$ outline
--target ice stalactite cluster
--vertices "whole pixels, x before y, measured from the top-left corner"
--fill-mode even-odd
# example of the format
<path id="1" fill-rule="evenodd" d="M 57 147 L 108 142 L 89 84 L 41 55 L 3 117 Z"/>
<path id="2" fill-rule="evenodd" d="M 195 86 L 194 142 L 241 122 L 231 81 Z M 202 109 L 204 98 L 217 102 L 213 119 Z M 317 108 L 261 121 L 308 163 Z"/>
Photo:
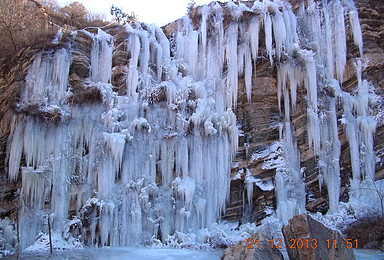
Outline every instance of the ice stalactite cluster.
<path id="1" fill-rule="evenodd" d="M 225 209 L 225 203 L 229 196 L 230 166 L 238 146 L 238 133 L 235 116 L 231 108 L 236 99 L 231 92 L 230 104 L 221 103 L 228 89 L 222 79 L 222 72 L 211 72 L 212 81 L 208 81 L 199 62 L 200 48 L 206 48 L 205 53 L 215 51 L 217 45 L 223 46 L 223 27 L 217 29 L 222 41 L 205 37 L 207 42 L 202 45 L 199 41 L 202 32 L 193 30 L 191 21 L 187 21 L 182 29 L 177 42 L 177 53 L 172 57 L 169 41 L 160 28 L 150 25 L 125 26 L 128 36 L 122 44 L 129 58 L 124 68 L 126 95 L 118 95 L 111 83 L 113 54 L 115 49 L 113 37 L 100 29 L 97 34 L 82 31 L 94 40 L 90 56 L 90 76 L 83 84 L 83 88 L 97 88 L 102 95 L 102 103 L 94 102 L 86 106 L 70 104 L 67 98 L 74 95 L 68 82 L 72 46 L 38 54 L 30 68 L 18 107 L 22 112 L 30 109 L 49 118 L 30 115 L 15 117 L 9 148 L 9 178 L 13 181 L 22 178 L 20 223 L 22 248 L 32 244 L 39 231 L 47 232 L 47 216 L 51 219 L 53 232 L 63 232 L 72 217 L 80 219 L 80 237 L 87 245 L 118 246 L 147 243 L 152 239 L 159 239 L 163 241 L 176 232 L 194 231 L 216 222 Z M 216 63 L 216 53 L 204 58 L 207 62 Z M 237 40 L 232 45 L 234 60 L 237 56 Z M 59 118 L 55 123 L 49 120 L 55 115 Z M 74 32 L 71 36 L 75 42 L 77 37 Z M 224 67 L 224 56 L 220 62 Z M 237 73 L 238 68 L 236 63 L 234 67 Z"/>
<path id="2" fill-rule="evenodd" d="M 294 215 L 305 211 L 305 190 L 299 152 L 290 115 L 296 104 L 296 90 L 303 85 L 306 89 L 309 144 L 319 158 L 320 174 L 327 185 L 331 210 L 337 207 L 340 184 L 340 142 L 337 137 L 336 97 L 319 97 L 318 93 L 326 86 L 332 86 L 345 103 L 343 119 L 351 149 L 352 162 L 359 157 L 374 163 L 373 136 L 376 125 L 369 113 L 367 82 L 359 80 L 358 95 L 352 96 L 342 91 L 338 82 L 342 82 L 346 59 L 345 13 L 349 14 L 354 40 L 362 55 L 361 32 L 356 9 L 351 3 L 346 4 L 336 0 L 321 4 L 309 0 L 307 10 L 302 6 L 297 17 L 286 1 L 255 1 L 252 7 L 229 2 L 225 7 L 216 2 L 200 8 L 201 18 L 197 27 L 187 15 L 176 23 L 177 31 L 167 38 L 161 29 L 153 25 L 138 24 L 125 26 L 127 37 L 122 44 L 129 60 L 123 65 L 125 94 L 120 94 L 111 83 L 113 59 L 117 49 L 114 37 L 99 29 L 97 34 L 82 31 L 93 39 L 90 61 L 90 75 L 83 84 L 83 88 L 96 88 L 102 95 L 102 103 L 95 102 L 85 105 L 69 104 L 68 99 L 74 93 L 68 82 L 72 46 L 39 53 L 30 67 L 19 105 L 21 112 L 33 108 L 49 118 L 27 115 L 15 117 L 9 141 L 9 177 L 11 181 L 22 179 L 21 199 L 23 204 L 20 221 L 22 248 L 32 243 L 39 231 L 47 231 L 45 217 L 51 218 L 54 232 L 61 232 L 71 218 L 78 218 L 79 238 L 88 245 L 121 246 L 148 242 L 152 239 L 161 239 L 164 243 L 170 235 L 194 232 L 217 221 L 224 210 L 229 194 L 230 166 L 238 145 L 238 132 L 235 116 L 231 109 L 237 104 L 239 78 L 244 77 L 247 99 L 251 102 L 252 80 L 255 76 L 257 59 L 261 58 L 259 34 L 265 33 L 266 59 L 277 66 L 279 106 L 283 98 L 285 118 L 281 125 L 282 133 L 275 159 L 270 158 L 265 167 L 276 168 L 277 216 L 285 222 Z M 249 203 L 255 185 L 271 191 L 271 183 L 264 183 L 248 174 L 246 178 Z M 361 170 L 364 176 L 371 176 L 375 165 L 369 162 L 363 170 L 359 165 L 353 165 L 354 179 L 358 182 Z M 54 122 L 49 121 L 54 116 L 59 119 Z M 193 236 L 197 241 L 205 236 Z M 76 32 L 70 35 L 76 41 Z M 250 19 L 241 19 L 246 15 L 250 15 Z"/>
<path id="3" fill-rule="evenodd" d="M 366 90 L 369 84 L 361 79 L 361 58 L 363 54 L 363 45 L 361 29 L 356 8 L 352 1 L 333 1 L 308 1 L 306 8 L 302 3 L 295 16 L 290 5 L 282 1 L 256 1 L 251 9 L 259 14 L 258 18 L 253 17 L 249 22 L 248 37 L 251 41 L 249 48 L 253 59 L 258 56 L 259 39 L 257 34 L 264 29 L 266 55 L 272 65 L 276 64 L 277 68 L 279 108 L 284 110 L 284 121 L 281 125 L 281 147 L 279 155 L 272 153 L 265 157 L 265 168 L 277 170 L 275 180 L 277 200 L 276 214 L 284 223 L 294 215 L 305 211 L 305 186 L 303 180 L 304 168 L 300 167 L 301 156 L 298 149 L 293 125 L 291 121 L 291 110 L 295 110 L 298 88 L 305 87 L 306 93 L 308 142 L 318 160 L 320 189 L 324 183 L 328 192 L 330 213 L 338 208 L 341 182 L 340 175 L 340 158 L 341 144 L 339 139 L 337 111 L 341 100 L 343 104 L 343 117 L 341 121 L 344 125 L 351 150 L 353 177 L 352 183 L 360 183 L 362 177 L 374 179 L 374 160 L 373 141 L 376 125 L 368 100 L 375 93 Z M 357 64 L 358 94 L 354 96 L 341 90 L 347 59 L 347 20 L 349 23 L 353 40 L 359 51 L 356 56 Z M 241 43 L 239 47 L 239 61 L 243 63 L 247 56 L 243 54 L 246 49 Z M 248 196 L 252 196 L 253 188 L 246 176 L 246 184 Z M 359 184 L 352 184 L 352 190 L 359 190 Z M 247 75 L 241 74 L 244 78 L 247 86 Z M 326 90 L 333 89 L 333 94 Z M 369 163 L 363 165 L 363 160 Z M 246 69 L 247 63 L 242 66 Z M 364 175 L 361 171 L 368 173 Z M 240 36 L 242 31 L 240 26 Z"/>
<path id="4" fill-rule="evenodd" d="M 376 129 L 376 121 L 370 108 L 371 100 L 375 96 L 367 81 L 363 81 L 361 77 L 362 66 L 360 58 L 363 54 L 363 46 L 361 30 L 356 9 L 352 1 L 341 2 L 340 0 L 321 2 L 309 1 L 306 9 L 303 4 L 299 9 L 297 17 L 297 23 L 285 24 L 287 32 L 291 24 L 297 24 L 297 30 L 292 30 L 293 34 L 298 34 L 292 39 L 301 39 L 293 48 L 286 48 L 287 58 L 278 64 L 278 85 L 279 105 L 281 97 L 284 97 L 285 124 L 284 131 L 284 154 L 289 156 L 284 157 L 289 170 L 296 174 L 289 174 L 285 182 L 278 171 L 276 175 L 277 205 L 277 213 L 283 209 L 279 206 L 290 197 L 298 199 L 297 208 L 304 209 L 302 202 L 304 198 L 283 190 L 290 186 L 290 182 L 297 183 L 302 177 L 299 172 L 300 156 L 291 156 L 296 148 L 296 143 L 288 141 L 290 129 L 290 111 L 289 100 L 291 100 L 293 110 L 296 97 L 296 89 L 303 84 L 307 92 L 307 129 L 309 145 L 313 150 L 318 159 L 320 190 L 323 183 L 327 186 L 329 201 L 329 212 L 334 212 L 339 204 L 340 188 L 341 184 L 340 173 L 340 158 L 341 144 L 339 140 L 337 112 L 339 102 L 343 103 L 343 116 L 341 120 L 344 126 L 350 147 L 353 179 L 351 181 L 351 194 L 359 193 L 361 178 L 374 182 L 375 166 L 373 144 L 373 139 Z M 359 56 L 355 57 L 358 83 L 356 87 L 357 95 L 352 95 L 342 90 L 342 84 L 347 60 L 346 21 L 348 17 L 354 42 L 359 50 Z M 304 186 L 300 184 L 301 188 L 294 187 L 304 192 Z M 274 39 L 278 48 L 278 40 Z M 293 205 L 285 208 L 292 209 Z"/>

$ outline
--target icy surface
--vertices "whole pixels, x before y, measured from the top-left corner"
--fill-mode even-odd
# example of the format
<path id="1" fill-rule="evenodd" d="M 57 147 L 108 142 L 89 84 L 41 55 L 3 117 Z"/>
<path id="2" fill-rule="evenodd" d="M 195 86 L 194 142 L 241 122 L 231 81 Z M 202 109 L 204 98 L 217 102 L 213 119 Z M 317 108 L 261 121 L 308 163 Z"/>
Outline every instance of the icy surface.
<path id="1" fill-rule="evenodd" d="M 52 255 L 49 255 L 49 259 L 88 259 L 92 260 L 111 259 L 119 260 L 128 259 L 139 260 L 143 259 L 154 260 L 158 260 L 165 259 L 174 260 L 182 258 L 187 259 L 206 260 L 219 260 L 224 250 L 208 250 L 178 249 L 164 248 L 130 247 L 118 247 L 116 248 L 104 248 L 82 249 L 74 249 L 67 251 L 56 252 Z M 21 259 L 43 259 L 48 257 L 47 253 L 28 253 L 21 255 Z"/>

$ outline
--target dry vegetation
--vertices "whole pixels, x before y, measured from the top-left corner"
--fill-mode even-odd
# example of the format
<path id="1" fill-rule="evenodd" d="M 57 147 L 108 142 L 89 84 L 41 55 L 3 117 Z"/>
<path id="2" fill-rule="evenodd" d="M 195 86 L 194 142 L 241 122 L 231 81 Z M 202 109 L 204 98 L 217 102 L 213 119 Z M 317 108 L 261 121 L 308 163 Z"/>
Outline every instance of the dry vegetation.
<path id="1" fill-rule="evenodd" d="M 105 26 L 105 15 L 90 13 L 80 2 L 73 2 L 61 8 L 55 0 L 0 0 L 0 63 L 4 65 L 11 63 L 15 60 L 18 52 L 23 48 L 29 46 L 38 47 L 47 45 L 53 38 L 59 28 L 74 29 L 81 29 L 87 27 Z"/>

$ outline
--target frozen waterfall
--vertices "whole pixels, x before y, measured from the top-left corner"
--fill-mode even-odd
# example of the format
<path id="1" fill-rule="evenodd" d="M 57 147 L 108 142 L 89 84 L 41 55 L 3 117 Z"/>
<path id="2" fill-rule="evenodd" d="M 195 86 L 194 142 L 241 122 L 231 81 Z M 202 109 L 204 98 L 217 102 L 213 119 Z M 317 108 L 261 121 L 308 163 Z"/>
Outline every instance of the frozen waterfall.
<path id="1" fill-rule="evenodd" d="M 285 116 L 280 125 L 282 134 L 276 149 L 279 159 L 267 167 L 276 169 L 275 186 L 277 199 L 276 215 L 284 222 L 296 214 L 305 212 L 306 197 L 303 176 L 305 169 L 300 166 L 300 156 L 290 112 L 296 108 L 297 89 L 304 87 L 306 91 L 308 142 L 318 160 L 320 186 L 324 182 L 328 191 L 330 212 L 338 207 L 340 188 L 340 142 L 338 136 L 337 106 L 339 101 L 343 104 L 343 122 L 351 150 L 354 189 L 358 190 L 362 178 L 374 178 L 373 136 L 376 128 L 376 122 L 369 109 L 369 99 L 372 92 L 368 82 L 359 77 L 356 96 L 344 92 L 341 85 L 346 64 L 346 48 L 345 15 L 349 16 L 354 41 L 363 55 L 362 35 L 356 9 L 351 3 L 338 0 L 316 2 L 309 0 L 307 8 L 301 6 L 296 17 L 290 4 L 283 1 L 264 1 L 248 6 L 231 2 L 225 5 L 215 2 L 200 8 L 201 18 L 198 25 L 187 15 L 176 22 L 177 31 L 167 38 L 161 29 L 153 25 L 136 24 L 123 27 L 127 36 L 121 46 L 115 46 L 115 37 L 100 29 L 95 33 L 81 31 L 94 40 L 90 55 L 90 74 L 82 88 L 96 88 L 102 95 L 102 102 L 85 105 L 68 103 L 68 99 L 73 93 L 68 81 L 72 57 L 72 46 L 58 47 L 54 50 L 39 52 L 30 67 L 19 105 L 19 109 L 37 108 L 46 118 L 31 115 L 15 116 L 8 149 L 10 182 L 22 178 L 20 223 L 22 248 L 32 244 L 39 231 L 47 232 L 46 218 L 51 218 L 53 232 L 60 232 L 73 223 L 77 223 L 78 234 L 86 245 L 109 246 L 123 246 L 147 243 L 154 239 L 167 240 L 169 236 L 181 232 L 194 232 L 218 221 L 225 210 L 229 196 L 231 164 L 238 147 L 238 128 L 234 111 L 238 100 L 239 78 L 244 78 L 248 103 L 252 100 L 253 80 L 256 76 L 256 63 L 258 59 L 266 59 L 277 68 L 279 106 Z M 128 62 L 123 66 L 125 94 L 120 94 L 111 83 L 113 58 L 117 48 L 122 48 L 128 55 Z M 256 181 L 247 176 L 248 203 Z M 332 97 L 319 94 L 326 88 L 331 88 L 336 94 Z M 262 54 L 260 38 L 262 33 L 265 37 L 265 53 Z M 244 15 L 250 15 L 251 19 L 239 19 Z M 359 164 L 360 159 L 367 163 L 363 166 Z M 361 70 L 361 62 L 355 67 Z M 196 240 L 205 239 L 197 235 Z M 73 41 L 77 36 L 72 33 Z"/>

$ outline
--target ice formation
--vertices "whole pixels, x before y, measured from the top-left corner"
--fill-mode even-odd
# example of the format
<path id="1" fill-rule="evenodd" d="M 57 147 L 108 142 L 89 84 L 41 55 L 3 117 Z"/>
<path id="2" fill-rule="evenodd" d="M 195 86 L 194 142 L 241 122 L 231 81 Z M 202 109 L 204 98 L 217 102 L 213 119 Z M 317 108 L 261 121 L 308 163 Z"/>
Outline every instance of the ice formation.
<path id="1" fill-rule="evenodd" d="M 173 236 L 183 235 L 183 239 L 191 240 L 220 218 L 229 196 L 231 162 L 237 152 L 238 132 L 235 115 L 231 109 L 237 105 L 238 79 L 244 77 L 247 100 L 251 101 L 253 80 L 256 70 L 256 62 L 264 54 L 259 52 L 259 35 L 264 28 L 267 61 L 277 67 L 279 107 L 283 101 L 284 119 L 281 123 L 281 140 L 259 154 L 254 154 L 253 159 L 264 158 L 264 169 L 276 169 L 275 190 L 277 197 L 276 215 L 284 222 L 296 214 L 305 212 L 305 189 L 299 151 L 291 118 L 291 110 L 296 108 L 297 88 L 305 87 L 307 94 L 307 115 L 308 141 L 319 161 L 320 179 L 327 187 L 331 212 L 338 208 L 340 185 L 340 142 L 338 138 L 337 97 L 343 101 L 343 120 L 351 150 L 353 174 L 353 185 L 357 193 L 362 179 L 374 179 L 373 135 L 376 128 L 376 122 L 369 109 L 370 84 L 359 77 L 358 93 L 354 96 L 341 89 L 346 60 L 345 14 L 348 13 L 354 40 L 362 55 L 362 38 L 356 8 L 351 4 L 333 0 L 320 4 L 310 0 L 307 9 L 302 5 L 296 17 L 289 3 L 265 0 L 249 7 L 231 2 L 224 7 L 215 2 L 201 8 L 201 23 L 195 27 L 188 15 L 177 22 L 178 30 L 168 39 L 160 28 L 153 25 L 128 25 L 124 28 L 128 35 L 123 47 L 130 57 L 124 68 L 126 95 L 119 95 L 111 83 L 114 38 L 100 29 L 96 34 L 85 31 L 94 41 L 91 53 L 91 72 L 86 85 L 96 87 L 102 94 L 103 102 L 85 106 L 68 106 L 67 97 L 73 94 L 68 82 L 72 46 L 39 53 L 30 67 L 19 105 L 20 109 L 33 105 L 41 111 L 61 114 L 60 121 L 54 125 L 34 116 L 15 117 L 9 141 L 9 179 L 16 182 L 21 172 L 23 208 L 20 221 L 22 249 L 32 244 L 39 231 L 47 231 L 46 217 L 51 219 L 54 232 L 60 233 L 74 215 L 84 223 L 78 235 L 86 245 L 111 246 L 126 246 L 159 239 L 163 242 Z M 263 190 L 273 190 L 272 183 L 253 178 L 247 168 L 245 178 L 248 201 L 250 204 L 255 184 Z M 326 88 L 331 88 L 336 93 L 334 97 L 318 95 Z M 240 20 L 245 11 L 252 14 L 251 19 Z M 231 16 L 230 21 L 223 21 L 228 9 Z M 359 163 L 360 159 L 366 161 L 363 168 Z M 361 62 L 356 67 L 361 70 Z"/>

